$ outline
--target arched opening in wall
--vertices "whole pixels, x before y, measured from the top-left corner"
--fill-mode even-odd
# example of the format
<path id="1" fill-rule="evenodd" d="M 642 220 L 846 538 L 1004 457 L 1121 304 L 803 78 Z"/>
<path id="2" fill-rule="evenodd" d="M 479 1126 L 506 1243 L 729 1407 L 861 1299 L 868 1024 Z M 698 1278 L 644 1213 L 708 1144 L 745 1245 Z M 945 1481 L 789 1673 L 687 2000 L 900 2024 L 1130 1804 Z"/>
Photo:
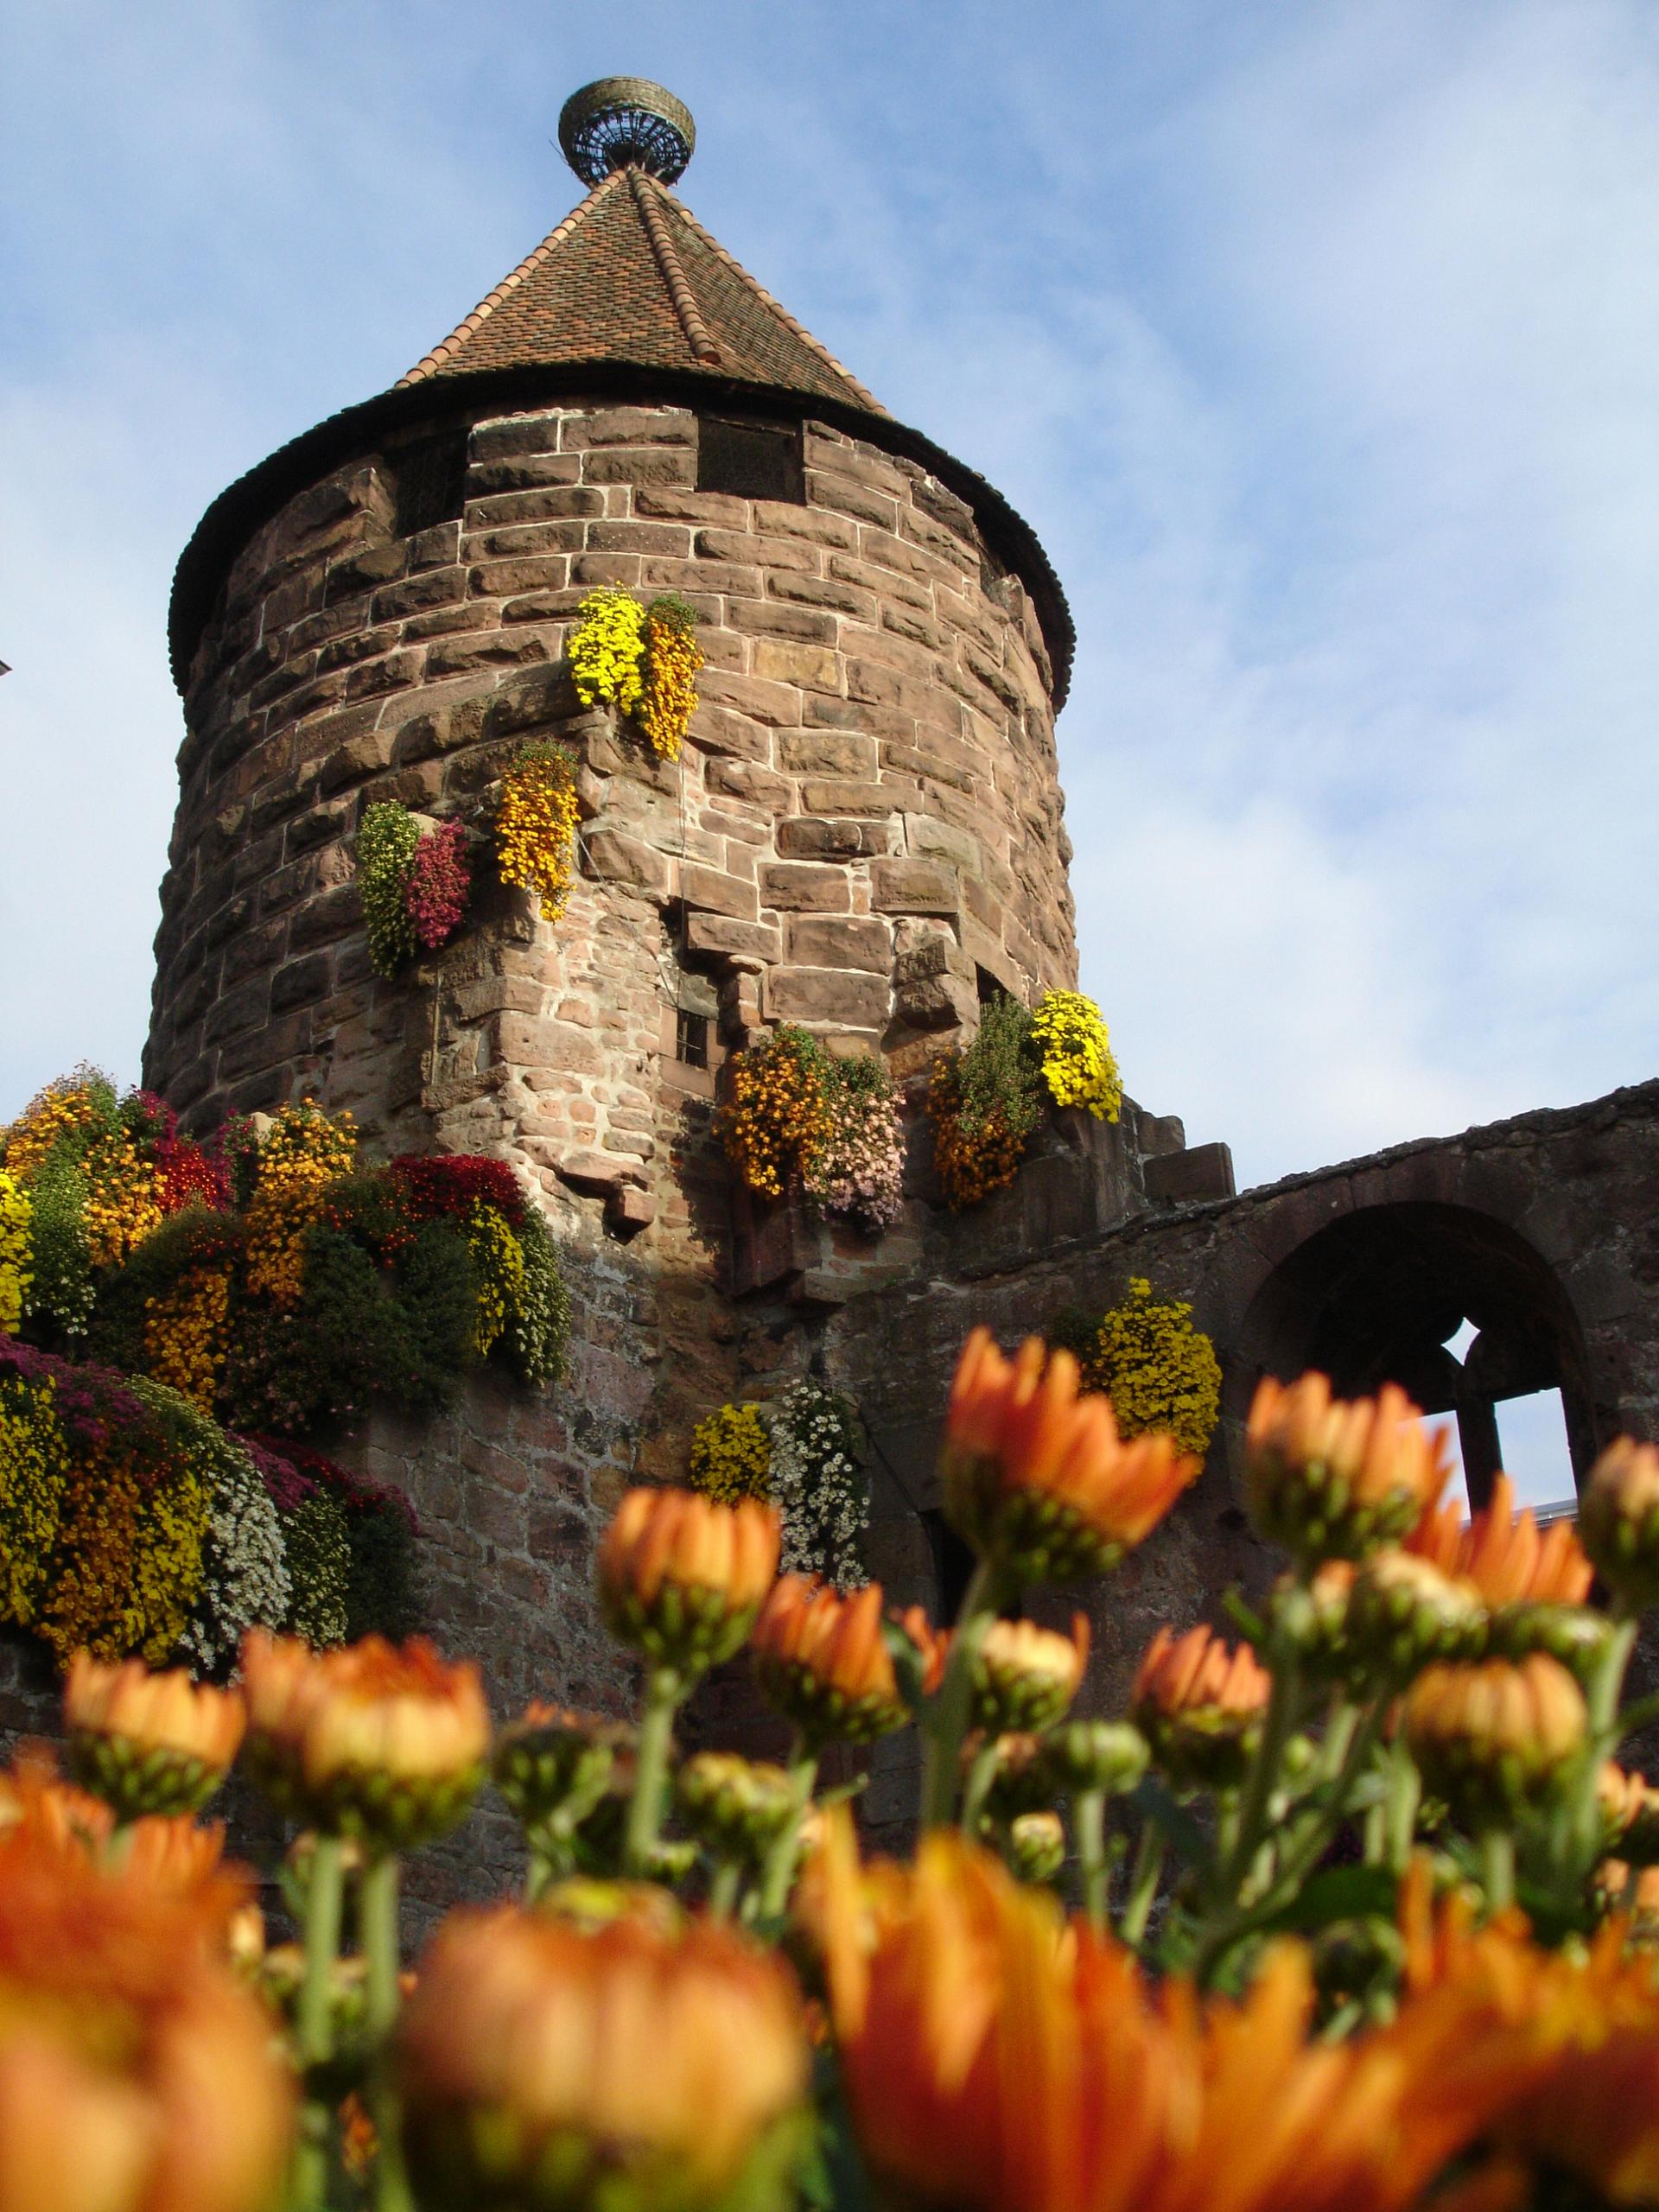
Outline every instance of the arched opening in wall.
<path id="1" fill-rule="evenodd" d="M 1325 1373 L 1340 1396 L 1368 1395 L 1389 1380 L 1402 1385 L 1429 1417 L 1452 1415 L 1470 1506 L 1484 1505 L 1501 1465 L 1523 1487 L 1523 1502 L 1549 1508 L 1569 1507 L 1596 1449 L 1580 1334 L 1564 1292 L 1542 1256 L 1508 1226 L 1468 1207 L 1406 1201 L 1364 1208 L 1319 1230 L 1281 1262 L 1252 1301 L 1241 1337 L 1241 1360 L 1230 1378 L 1228 1411 L 1241 1418 L 1262 1373 L 1289 1380 L 1310 1368 Z"/>

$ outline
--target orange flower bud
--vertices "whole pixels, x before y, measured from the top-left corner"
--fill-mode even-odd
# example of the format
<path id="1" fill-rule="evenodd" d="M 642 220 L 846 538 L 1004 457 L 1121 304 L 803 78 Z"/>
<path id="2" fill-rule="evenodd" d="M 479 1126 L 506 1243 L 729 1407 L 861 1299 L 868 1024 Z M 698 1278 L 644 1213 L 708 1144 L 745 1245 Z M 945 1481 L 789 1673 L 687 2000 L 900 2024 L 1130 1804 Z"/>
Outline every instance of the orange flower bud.
<path id="1" fill-rule="evenodd" d="M 1564 1777 L 1583 1748 L 1588 1719 L 1583 1694 L 1571 1674 L 1548 1656 L 1536 1653 L 1516 1663 L 1494 1660 L 1476 1665 L 1436 1665 L 1423 1673 L 1407 1693 L 1403 1716 L 1406 1741 L 1430 1791 L 1445 1798 L 1473 1828 L 1504 1824 L 1522 1808 L 1547 1798 Z"/>
<path id="2" fill-rule="evenodd" d="M 808 2055 L 798 2002 L 785 1966 L 718 1925 L 694 1921 L 671 1933 L 630 1912 L 590 1931 L 556 1917 L 509 1909 L 454 1913 L 435 1936 L 400 2026 L 400 2061 L 410 2165 L 423 2202 L 556 2203 L 575 2212 L 602 2205 L 706 2212 L 751 2182 L 762 2208 L 787 2199 L 795 2142 L 803 2140 Z"/>
<path id="3" fill-rule="evenodd" d="M 1247 1427 L 1248 1472 L 1252 1510 L 1260 1531 L 1309 1563 L 1333 1557 L 1359 1560 L 1382 1544 L 1400 1540 L 1436 1501 L 1452 1470 L 1446 1433 L 1425 1431 L 1417 1410 L 1398 1386 L 1387 1383 L 1375 1399 L 1348 1403 L 1332 1399 L 1326 1377 L 1310 1372 L 1288 1388 L 1268 1376 L 1258 1386 Z"/>
<path id="4" fill-rule="evenodd" d="M 1659 1602 L 1659 1449 L 1621 1436 L 1604 1451 L 1592 1466 L 1580 1500 L 1578 1532 L 1585 1550 L 1611 1589 L 1629 1604 L 1643 1608 Z"/>
<path id="5" fill-rule="evenodd" d="M 537 1700 L 531 1702 L 522 1717 L 502 1730 L 493 1754 L 493 1770 L 496 1785 L 529 1834 L 566 1838 L 598 1803 L 610 1781 L 619 1752 L 632 1752 L 634 1732 L 624 1724 L 601 1717 L 583 1715 Z"/>
<path id="6" fill-rule="evenodd" d="M 197 1683 L 182 1669 L 152 1674 L 137 1659 L 106 1665 L 83 1650 L 72 1658 L 63 1695 L 67 1759 L 79 1781 L 106 1802 L 123 1823 L 148 1814 L 194 1813 L 215 1793 L 234 1758 L 244 1732 L 245 1713 L 239 1694 Z"/>
<path id="7" fill-rule="evenodd" d="M 1617 1850 L 1620 1857 L 1644 1868 L 1659 1864 L 1659 1794 L 1639 1772 L 1627 1773 L 1611 1759 L 1604 1762 L 1598 1777 L 1598 1798 L 1604 1820 L 1607 1849 Z"/>
<path id="8" fill-rule="evenodd" d="M 1003 1357 L 986 1328 L 971 1332 L 958 1363 L 950 1394 L 941 1465 L 946 1515 L 974 1548 L 1014 1581 L 1071 1580 L 1104 1572 L 1148 1535 L 1199 1471 L 1199 1461 L 1182 1454 L 1170 1436 L 1147 1433 L 1126 1444 L 1119 1439 L 1109 1402 L 1096 1395 L 1080 1395 L 1078 1363 L 1064 1349 L 1047 1354 L 1040 1339 L 1028 1338 L 1012 1363 Z"/>
<path id="9" fill-rule="evenodd" d="M 675 1777 L 675 1795 L 685 1825 L 714 1857 L 758 1869 L 779 1836 L 801 1816 L 794 1781 L 785 1768 L 769 1763 L 749 1761 L 736 1754 L 711 1751 L 694 1755 L 682 1764 Z"/>
<path id="10" fill-rule="evenodd" d="M 780 1541 L 776 1510 L 749 1499 L 725 1507 L 688 1490 L 637 1488 L 626 1493 L 600 1545 L 595 1569 L 601 1601 L 613 1633 L 658 1664 L 695 1674 L 732 1656 L 747 1637 L 775 1576 Z"/>
<path id="11" fill-rule="evenodd" d="M 882 1589 L 874 1582 L 845 1597 L 813 1578 L 791 1573 L 776 1581 L 755 1625 L 753 1637 L 757 1675 L 765 1695 L 817 1746 L 833 1740 L 867 1742 L 903 1726 L 908 1718 L 883 1633 Z"/>
<path id="12" fill-rule="evenodd" d="M 1067 1710 L 1081 1685 L 1090 1648 L 1090 1624 L 1084 1613 L 1076 1612 L 1071 1637 L 1027 1621 L 995 1620 L 988 1625 L 975 1656 L 973 1680 L 973 1725 L 994 1735 L 1012 1730 L 1043 1732 Z"/>
<path id="13" fill-rule="evenodd" d="M 426 1639 L 412 1638 L 400 1649 L 377 1636 L 339 1649 L 315 1654 L 297 1641 L 253 1630 L 244 1641 L 243 1666 L 249 1713 L 249 1764 L 269 1795 L 326 1832 L 359 1837 L 372 1847 L 403 1849 L 446 1831 L 463 1815 L 482 1779 L 490 1743 L 489 1715 L 478 1669 L 470 1663 L 446 1664 Z"/>
<path id="14" fill-rule="evenodd" d="M 1235 1785 L 1241 1778 L 1258 1738 L 1272 1688 L 1271 1678 L 1246 1644 L 1233 1649 L 1202 1624 L 1179 1638 L 1168 1626 L 1160 1627 L 1140 1662 L 1131 1692 L 1131 1718 L 1147 1738 L 1155 1761 L 1179 1787 Z"/>
<path id="15" fill-rule="evenodd" d="M 1432 1560 L 1408 1551 L 1388 1548 L 1375 1554 L 1357 1570 L 1344 1618 L 1347 1640 L 1356 1662 L 1376 1680 L 1401 1684 L 1432 1661 L 1477 1656 L 1484 1637 L 1487 1618 L 1473 1585 L 1443 1573 Z"/>

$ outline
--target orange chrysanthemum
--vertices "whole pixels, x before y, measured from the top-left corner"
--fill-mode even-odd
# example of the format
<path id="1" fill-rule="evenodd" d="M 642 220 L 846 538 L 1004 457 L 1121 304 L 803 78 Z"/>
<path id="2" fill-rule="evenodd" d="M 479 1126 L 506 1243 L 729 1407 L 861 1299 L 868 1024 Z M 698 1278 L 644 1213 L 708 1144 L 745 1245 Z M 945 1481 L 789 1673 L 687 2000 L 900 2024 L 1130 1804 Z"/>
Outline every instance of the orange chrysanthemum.
<path id="1" fill-rule="evenodd" d="M 1272 1688 L 1271 1678 L 1245 1643 L 1233 1648 L 1201 1624 L 1178 1638 L 1169 1626 L 1160 1627 L 1139 1663 L 1131 1692 L 1130 1716 L 1149 1742 L 1156 1762 L 1181 1786 L 1222 1786 L 1237 1781 L 1260 1733 Z"/>
<path id="2" fill-rule="evenodd" d="M 779 2164 L 805 2094 L 808 2056 L 798 1999 L 786 1967 L 720 1926 L 693 1920 L 666 1927 L 642 1913 L 625 1912 L 592 1928 L 557 1916 L 506 1909 L 452 1914 L 432 1944 L 399 2032 L 410 2146 L 422 2169 L 451 2177 L 458 2202 L 539 2202 L 548 2173 L 557 2173 L 559 2201 L 569 2204 L 670 2202 L 691 2212 L 724 2202 L 757 2158 Z"/>
<path id="3" fill-rule="evenodd" d="M 595 1570 L 601 1601 L 613 1634 L 659 1663 L 697 1671 L 730 1657 L 746 1640 L 775 1576 L 781 1540 L 777 1510 L 752 1499 L 721 1506 L 689 1490 L 636 1488 L 625 1496 L 599 1547 Z"/>
<path id="4" fill-rule="evenodd" d="M 973 1657 L 973 1725 L 994 1736 L 1010 1731 L 1044 1732 L 1066 1711 L 1081 1686 L 1090 1650 L 1090 1633 L 1087 1615 L 1075 1612 L 1070 1637 L 1026 1620 L 994 1619 L 987 1627 Z"/>
<path id="5" fill-rule="evenodd" d="M 354 1645 L 318 1653 L 296 1640 L 255 1630 L 244 1639 L 243 1672 L 249 1709 L 249 1762 L 268 1793 L 329 1833 L 359 1835 L 372 1842 L 404 1847 L 442 1833 L 461 1817 L 481 1782 L 492 1732 L 479 1669 L 469 1662 L 448 1664 L 423 1637 L 397 1647 L 374 1635 Z"/>
<path id="6" fill-rule="evenodd" d="M 1127 1443 L 1120 1439 L 1109 1402 L 1096 1394 L 1080 1395 L 1078 1363 L 1064 1349 L 1049 1353 L 1039 1339 L 1028 1338 L 1010 1363 L 982 1326 L 971 1332 L 958 1362 L 950 1398 L 942 1465 L 946 1514 L 978 1553 L 1014 1581 L 1069 1580 L 1106 1571 L 1149 1534 L 1200 1470 L 1198 1461 L 1181 1452 L 1167 1434 L 1147 1433 Z"/>
<path id="7" fill-rule="evenodd" d="M 245 1730 L 245 1708 L 239 1693 L 197 1683 L 183 1669 L 153 1674 L 137 1658 L 109 1665 L 82 1650 L 72 1659 L 64 1690 L 63 1708 L 71 1770 L 124 1821 L 143 1815 L 199 1811 L 219 1786 L 235 1758 Z"/>
<path id="8" fill-rule="evenodd" d="M 1502 1471 L 1496 1478 L 1490 1503 L 1465 1523 L 1455 1499 L 1439 1504 L 1425 1514 L 1405 1540 L 1405 1548 L 1429 1560 L 1447 1574 L 1471 1581 L 1490 1610 L 1523 1602 L 1580 1605 L 1588 1594 L 1594 1571 L 1569 1521 L 1558 1521 L 1541 1532 L 1531 1510 L 1516 1512 L 1515 1487 Z"/>
<path id="9" fill-rule="evenodd" d="M 1251 1509 L 1261 1532 L 1309 1564 L 1333 1557 L 1360 1559 L 1386 1542 L 1397 1541 L 1435 1503 L 1451 1473 L 1451 1458 L 1446 1431 L 1426 1431 L 1419 1411 L 1398 1386 L 1386 1383 L 1375 1400 L 1335 1401 L 1325 1376 L 1309 1372 L 1291 1386 L 1265 1376 L 1256 1391 L 1247 1425 L 1247 1464 Z"/>
<path id="10" fill-rule="evenodd" d="M 908 1718 L 883 1633 L 883 1594 L 874 1582 L 845 1597 L 815 1578 L 790 1573 L 775 1582 L 752 1632 L 757 1675 L 766 1697 L 817 1746 L 831 1741 L 867 1742 L 902 1726 Z"/>

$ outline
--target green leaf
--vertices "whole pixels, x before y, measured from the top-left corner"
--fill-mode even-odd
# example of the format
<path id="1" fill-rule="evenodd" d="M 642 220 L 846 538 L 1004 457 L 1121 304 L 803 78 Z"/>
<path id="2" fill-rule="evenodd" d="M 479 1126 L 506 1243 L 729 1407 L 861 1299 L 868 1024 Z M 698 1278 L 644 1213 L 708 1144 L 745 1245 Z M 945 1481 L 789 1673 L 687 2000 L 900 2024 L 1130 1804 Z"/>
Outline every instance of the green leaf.
<path id="1" fill-rule="evenodd" d="M 1396 1907 L 1396 1878 L 1389 1868 L 1370 1866 L 1348 1866 L 1325 1869 L 1312 1876 L 1288 1903 L 1255 1930 L 1259 1934 L 1280 1932 L 1311 1933 L 1339 1921 L 1375 1916 L 1391 1920 Z"/>

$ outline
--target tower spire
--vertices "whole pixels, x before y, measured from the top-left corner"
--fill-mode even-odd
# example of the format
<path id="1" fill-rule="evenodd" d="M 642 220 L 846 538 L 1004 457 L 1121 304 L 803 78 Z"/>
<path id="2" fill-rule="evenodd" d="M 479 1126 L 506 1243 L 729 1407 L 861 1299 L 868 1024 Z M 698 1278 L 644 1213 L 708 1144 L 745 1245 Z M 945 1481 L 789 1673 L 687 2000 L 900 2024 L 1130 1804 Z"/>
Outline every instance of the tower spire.
<path id="1" fill-rule="evenodd" d="M 558 123 L 558 141 L 567 162 L 581 180 L 591 188 L 618 169 L 637 168 L 670 186 L 683 174 L 696 144 L 695 124 L 689 110 L 666 89 L 649 80 L 628 76 L 599 79 L 575 92 L 564 103 Z"/>

